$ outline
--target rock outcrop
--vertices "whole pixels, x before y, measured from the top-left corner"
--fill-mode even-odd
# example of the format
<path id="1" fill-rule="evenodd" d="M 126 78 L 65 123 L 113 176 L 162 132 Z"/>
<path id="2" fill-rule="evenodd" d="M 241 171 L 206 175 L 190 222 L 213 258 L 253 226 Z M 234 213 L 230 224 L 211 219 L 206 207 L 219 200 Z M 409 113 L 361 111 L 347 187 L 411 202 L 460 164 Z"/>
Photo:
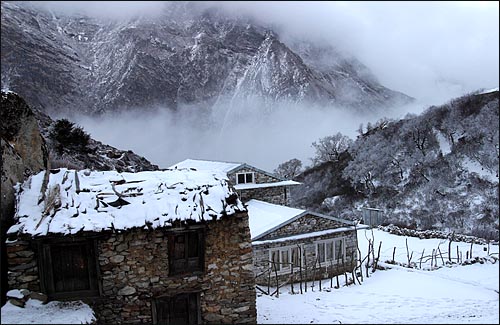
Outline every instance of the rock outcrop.
<path id="1" fill-rule="evenodd" d="M 1 179 L 1 206 L 0 210 L 1 230 L 1 245 L 2 267 L 1 273 L 2 285 L 2 304 L 4 303 L 7 286 L 6 280 L 7 274 L 7 268 L 5 247 L 6 231 L 12 225 L 15 206 L 15 190 L 14 186 L 19 182 L 23 181 L 30 175 L 38 172 L 44 169 L 48 168 L 48 149 L 45 141 L 40 132 L 37 120 L 33 112 L 23 99 L 13 92 L 1 92 L 1 102 L 0 119 L 2 122 L 0 128 L 2 156 Z"/>
<path id="2" fill-rule="evenodd" d="M 1 129 L 2 166 L 1 179 L 1 190 L 2 194 L 1 207 L 2 224 L 8 217 L 13 215 L 15 197 L 14 186 L 17 182 L 21 182 L 28 176 L 47 168 L 48 161 L 48 149 L 45 140 L 40 131 L 37 120 L 33 112 L 23 99 L 13 92 L 2 92 L 0 118 L 2 122 Z"/>

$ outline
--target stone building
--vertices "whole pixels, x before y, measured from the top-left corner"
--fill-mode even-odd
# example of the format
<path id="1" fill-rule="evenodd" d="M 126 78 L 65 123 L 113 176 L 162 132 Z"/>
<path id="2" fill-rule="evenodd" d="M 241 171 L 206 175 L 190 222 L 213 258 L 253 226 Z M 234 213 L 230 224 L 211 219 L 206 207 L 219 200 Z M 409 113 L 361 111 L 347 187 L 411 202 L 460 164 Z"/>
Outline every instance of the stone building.
<path id="1" fill-rule="evenodd" d="M 276 279 L 281 283 L 296 282 L 301 279 L 307 281 L 330 277 L 352 271 L 356 265 L 357 253 L 357 229 L 366 226 L 357 226 L 351 221 L 341 219 L 309 211 L 276 205 L 257 200 L 251 200 L 245 204 L 248 210 L 254 260 L 254 272 L 256 276 L 256 283 L 262 285 L 270 283 L 275 287 Z"/>
<path id="2" fill-rule="evenodd" d="M 51 300 L 82 300 L 92 306 L 100 324 L 186 324 L 209 323 L 256 323 L 255 284 L 247 211 L 227 181 L 225 175 L 183 169 L 134 173 L 76 171 L 65 169 L 58 169 L 39 173 L 29 178 L 18 190 L 16 222 L 8 231 L 7 246 L 10 288 L 23 288 L 47 294 Z"/>
<path id="3" fill-rule="evenodd" d="M 249 220 L 253 250 L 254 270 L 257 284 L 266 285 L 271 280 L 272 285 L 276 285 L 276 277 L 279 283 L 299 281 L 300 277 L 304 281 L 329 277 L 352 270 L 356 265 L 357 253 L 357 230 L 365 225 L 355 226 L 353 222 L 309 211 L 287 207 L 289 196 L 289 187 L 301 184 L 300 183 L 283 179 L 277 176 L 244 163 L 235 163 L 188 159 L 170 167 L 171 169 L 180 168 L 191 168 L 195 170 L 211 171 L 226 174 L 248 210 Z"/>
<path id="4" fill-rule="evenodd" d="M 257 168 L 244 163 L 238 163 L 202 160 L 187 159 L 170 167 L 171 169 L 180 168 L 193 168 L 197 170 L 218 172 L 225 173 L 237 192 L 240 199 L 244 202 L 254 199 L 260 200 L 275 204 L 284 205 L 288 205 L 289 201 L 290 186 L 298 185 L 301 183 L 291 180 L 287 180 L 276 175 Z"/>

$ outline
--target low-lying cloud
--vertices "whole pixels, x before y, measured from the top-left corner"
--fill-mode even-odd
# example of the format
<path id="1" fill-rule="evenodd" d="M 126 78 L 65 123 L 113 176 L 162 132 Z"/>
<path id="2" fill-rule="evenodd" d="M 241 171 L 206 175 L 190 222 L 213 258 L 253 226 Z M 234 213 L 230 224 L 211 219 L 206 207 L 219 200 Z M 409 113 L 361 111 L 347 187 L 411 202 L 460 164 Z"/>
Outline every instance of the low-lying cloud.
<path id="1" fill-rule="evenodd" d="M 86 117 L 76 118 L 77 122 L 96 139 L 121 149 L 130 149 L 164 169 L 186 158 L 245 162 L 272 172 L 280 163 L 293 158 L 301 159 L 304 166 L 310 165 L 314 154 L 312 143 L 322 137 L 340 132 L 354 139 L 361 123 L 366 124 L 377 120 L 381 116 L 374 114 L 356 114 L 346 109 L 335 107 L 321 107 L 310 104 L 277 103 L 271 112 L 255 111 L 259 107 L 263 107 L 258 101 L 235 104 L 231 107 L 216 107 L 213 114 L 200 113 L 197 106 L 179 108 L 176 112 L 166 109 L 147 110 L 141 112 L 133 111 L 125 113 L 104 115 L 98 119 Z M 400 117 L 406 112 L 420 109 L 415 107 L 394 109 L 392 116 Z"/>

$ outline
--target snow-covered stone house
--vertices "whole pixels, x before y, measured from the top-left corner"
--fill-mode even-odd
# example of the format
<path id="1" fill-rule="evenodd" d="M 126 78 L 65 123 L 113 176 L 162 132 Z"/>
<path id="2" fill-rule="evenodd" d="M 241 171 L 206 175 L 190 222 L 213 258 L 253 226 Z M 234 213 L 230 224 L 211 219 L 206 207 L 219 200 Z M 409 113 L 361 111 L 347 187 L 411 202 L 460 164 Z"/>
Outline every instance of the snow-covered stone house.
<path id="1" fill-rule="evenodd" d="M 9 276 L 9 287 L 46 293 L 53 300 L 82 300 L 92 306 L 100 323 L 127 324 L 136 323 L 159 324 L 234 323 L 256 323 L 255 284 L 247 210 L 229 185 L 226 175 L 183 169 L 134 173 L 119 173 L 114 171 L 96 172 L 59 169 L 40 173 L 31 177 L 18 188 L 16 222 L 8 231 L 7 245 Z"/>
<path id="2" fill-rule="evenodd" d="M 251 199 L 256 199 L 279 205 L 288 205 L 289 201 L 289 196 L 290 186 L 298 185 L 301 183 L 291 180 L 287 180 L 276 175 L 244 163 L 187 159 L 170 167 L 170 169 L 181 168 L 193 168 L 197 170 L 221 172 L 226 174 L 237 192 L 240 199 L 245 202 Z"/>
<path id="3" fill-rule="evenodd" d="M 287 207 L 289 195 L 289 187 L 301 184 L 300 183 L 283 179 L 277 176 L 244 163 L 233 163 L 225 162 L 187 159 L 170 167 L 171 169 L 180 168 L 218 172 L 226 174 L 246 206 L 248 210 L 254 261 L 254 272 L 256 276 L 256 283 L 264 285 L 269 283 L 270 277 L 274 286 L 277 274 L 279 283 L 302 280 L 306 281 L 321 277 L 329 277 L 352 270 L 356 266 L 357 250 L 357 232 L 353 222 L 305 210 Z M 300 267 L 304 272 L 300 273 Z"/>
<path id="4" fill-rule="evenodd" d="M 251 200 L 246 203 L 248 211 L 254 258 L 254 269 L 257 284 L 265 285 L 269 283 L 274 286 L 277 279 L 280 284 L 300 281 L 307 281 L 330 277 L 352 271 L 356 265 L 357 253 L 357 234 L 355 224 L 351 221 L 341 219 L 305 210 L 272 204 L 257 200 Z"/>

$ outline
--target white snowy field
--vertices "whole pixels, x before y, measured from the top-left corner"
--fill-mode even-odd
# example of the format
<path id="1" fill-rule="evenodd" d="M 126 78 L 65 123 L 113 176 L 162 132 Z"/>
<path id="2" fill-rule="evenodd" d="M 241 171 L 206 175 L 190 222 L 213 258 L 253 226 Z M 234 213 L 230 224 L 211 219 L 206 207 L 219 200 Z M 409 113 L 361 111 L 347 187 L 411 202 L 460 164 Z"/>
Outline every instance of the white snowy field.
<path id="1" fill-rule="evenodd" d="M 341 288 L 330 288 L 330 279 L 322 281 L 322 293 L 316 281 L 313 293 L 309 282 L 308 293 L 291 295 L 289 285 L 280 289 L 280 298 L 258 294 L 257 303 L 258 323 L 288 323 L 326 323 L 330 324 L 341 323 L 412 323 L 416 324 L 435 323 L 460 323 L 499 324 L 499 262 L 460 266 L 444 267 L 430 271 L 430 261 L 422 264 L 422 271 L 384 263 L 380 264 L 391 269 L 375 271 L 359 285 L 344 286 L 344 276 L 339 277 Z M 406 237 L 410 254 L 414 251 L 412 261 L 418 263 L 424 247 L 426 256 L 439 246 L 445 260 L 447 259 L 448 241 L 437 239 L 423 239 L 393 235 L 379 230 L 373 230 L 376 251 L 381 240 L 382 244 L 380 261 L 392 260 L 393 247 L 396 247 L 395 261 L 402 263 L 407 263 Z M 371 230 L 359 230 L 358 235 L 362 256 L 366 256 L 368 240 L 372 235 Z M 473 244 L 473 257 L 478 256 L 487 257 L 488 246 Z M 453 242 L 452 251 L 456 255 L 456 245 L 465 257 L 465 251 L 470 249 L 470 244 Z M 488 252 L 498 258 L 498 246 L 491 245 Z M 437 265 L 442 266 L 442 257 L 438 257 Z M 299 291 L 299 285 L 295 285 L 295 292 Z"/>

